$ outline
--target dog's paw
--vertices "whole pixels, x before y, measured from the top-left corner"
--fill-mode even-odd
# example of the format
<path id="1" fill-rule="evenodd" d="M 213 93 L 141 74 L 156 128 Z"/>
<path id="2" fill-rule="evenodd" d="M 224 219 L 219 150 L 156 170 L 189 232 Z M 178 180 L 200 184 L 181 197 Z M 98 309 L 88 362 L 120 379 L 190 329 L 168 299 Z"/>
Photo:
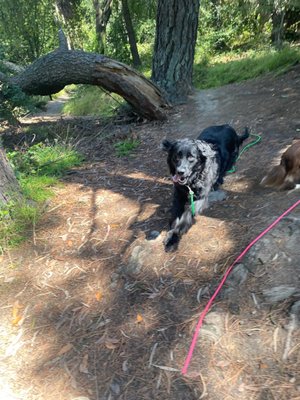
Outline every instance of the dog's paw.
<path id="1" fill-rule="evenodd" d="M 165 246 L 165 250 L 166 252 L 170 252 L 175 251 L 178 247 L 179 242 L 180 238 L 179 235 L 172 230 L 168 232 L 166 238 L 164 242 Z"/>

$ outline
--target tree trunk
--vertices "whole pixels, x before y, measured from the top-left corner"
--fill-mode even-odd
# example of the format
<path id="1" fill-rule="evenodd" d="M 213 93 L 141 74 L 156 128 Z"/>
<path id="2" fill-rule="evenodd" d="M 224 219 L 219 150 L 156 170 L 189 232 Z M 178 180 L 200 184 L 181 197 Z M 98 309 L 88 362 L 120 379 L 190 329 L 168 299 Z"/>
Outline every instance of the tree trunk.
<path id="1" fill-rule="evenodd" d="M 6 204 L 10 198 L 16 198 L 20 197 L 20 190 L 19 185 L 16 179 L 13 171 L 6 157 L 4 150 L 0 146 L 0 209 L 2 204 Z"/>
<path id="2" fill-rule="evenodd" d="M 279 50 L 282 46 L 284 35 L 284 23 L 285 11 L 283 10 L 279 11 L 275 10 L 272 15 L 272 25 L 271 40 L 274 46 Z"/>
<path id="3" fill-rule="evenodd" d="M 141 65 L 141 63 L 137 47 L 135 34 L 129 9 L 127 0 L 122 0 L 122 9 L 127 33 L 130 47 L 132 56 L 133 63 L 134 67 L 137 67 Z"/>
<path id="4" fill-rule="evenodd" d="M 96 20 L 96 51 L 100 53 L 101 54 L 105 54 L 106 31 L 106 28 L 111 14 L 112 0 L 103 0 L 100 5 L 100 0 L 93 0 L 94 10 L 95 8 Z"/>
<path id="5" fill-rule="evenodd" d="M 152 80 L 165 90 L 171 101 L 176 102 L 184 101 L 187 95 L 191 93 L 192 89 L 192 77 L 194 56 L 197 34 L 200 0 L 158 0 L 158 4 L 156 24 L 156 33 L 152 73 Z"/>
<path id="6" fill-rule="evenodd" d="M 74 17 L 74 4 L 71 2 L 67 0 L 56 0 L 54 4 L 55 10 L 59 21 L 60 21 L 67 33 L 63 33 L 63 35 L 66 41 L 67 48 L 69 49 L 73 48 L 73 45 L 69 34 L 68 33 L 68 27 L 71 23 L 71 22 Z M 62 29 L 59 30 L 62 32 Z"/>
<path id="7" fill-rule="evenodd" d="M 57 92 L 61 90 L 67 85 L 72 83 L 79 84 L 87 84 L 100 86 L 111 92 L 117 93 L 125 99 L 141 115 L 151 120 L 164 120 L 166 117 L 165 109 L 168 105 L 161 92 L 158 87 L 142 75 L 127 65 L 98 54 L 72 50 L 68 51 L 58 49 L 38 59 L 33 63 L 23 72 L 10 80 L 11 83 L 20 87 L 25 93 L 33 95 L 49 95 Z"/>

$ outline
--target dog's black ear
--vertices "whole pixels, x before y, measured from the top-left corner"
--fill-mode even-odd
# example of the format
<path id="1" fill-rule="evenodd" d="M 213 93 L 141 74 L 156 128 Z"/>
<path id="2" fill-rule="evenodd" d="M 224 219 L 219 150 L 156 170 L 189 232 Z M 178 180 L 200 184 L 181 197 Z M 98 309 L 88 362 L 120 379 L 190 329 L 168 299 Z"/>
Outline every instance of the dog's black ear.
<path id="1" fill-rule="evenodd" d="M 164 151 L 169 151 L 171 149 L 175 142 L 173 141 L 171 141 L 167 139 L 166 139 L 162 141 L 161 145 L 161 149 Z"/>

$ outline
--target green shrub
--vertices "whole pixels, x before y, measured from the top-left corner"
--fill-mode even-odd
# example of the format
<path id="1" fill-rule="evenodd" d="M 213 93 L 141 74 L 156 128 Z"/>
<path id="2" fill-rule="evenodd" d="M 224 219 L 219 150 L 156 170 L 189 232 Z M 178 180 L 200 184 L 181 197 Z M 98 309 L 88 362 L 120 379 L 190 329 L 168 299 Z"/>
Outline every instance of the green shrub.
<path id="1" fill-rule="evenodd" d="M 134 139 L 125 139 L 125 140 L 115 143 L 114 145 L 116 152 L 117 156 L 120 157 L 124 156 L 128 156 L 138 147 L 140 143 L 138 140 Z"/>

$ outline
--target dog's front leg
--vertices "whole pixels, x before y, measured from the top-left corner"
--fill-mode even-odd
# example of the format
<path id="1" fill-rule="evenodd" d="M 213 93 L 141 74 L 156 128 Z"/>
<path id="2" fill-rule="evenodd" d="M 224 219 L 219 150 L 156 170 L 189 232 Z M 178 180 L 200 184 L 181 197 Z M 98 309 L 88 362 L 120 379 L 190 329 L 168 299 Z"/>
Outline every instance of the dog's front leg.
<path id="1" fill-rule="evenodd" d="M 168 231 L 165 242 L 165 251 L 173 251 L 177 249 L 181 236 L 188 231 L 193 224 L 195 220 L 192 214 L 190 207 L 185 211 L 184 211 L 180 218 L 178 217 L 173 223 L 172 230 Z M 195 214 L 201 214 L 203 210 L 207 207 L 207 198 L 201 198 L 195 202 Z"/>
<path id="2" fill-rule="evenodd" d="M 188 230 L 192 225 L 194 221 L 194 219 L 190 210 L 185 210 L 182 215 L 174 220 L 172 225 L 172 229 L 168 231 L 166 236 L 165 243 L 165 250 L 168 251 L 173 251 L 177 249 L 180 239 L 183 233 L 187 232 Z"/>
<path id="3" fill-rule="evenodd" d="M 184 212 L 186 203 L 187 203 L 188 199 L 187 194 L 183 191 L 175 187 L 174 189 L 174 193 L 172 206 L 171 211 L 171 218 L 169 222 L 170 229 L 171 228 L 172 228 L 176 220 L 181 217 Z"/>

